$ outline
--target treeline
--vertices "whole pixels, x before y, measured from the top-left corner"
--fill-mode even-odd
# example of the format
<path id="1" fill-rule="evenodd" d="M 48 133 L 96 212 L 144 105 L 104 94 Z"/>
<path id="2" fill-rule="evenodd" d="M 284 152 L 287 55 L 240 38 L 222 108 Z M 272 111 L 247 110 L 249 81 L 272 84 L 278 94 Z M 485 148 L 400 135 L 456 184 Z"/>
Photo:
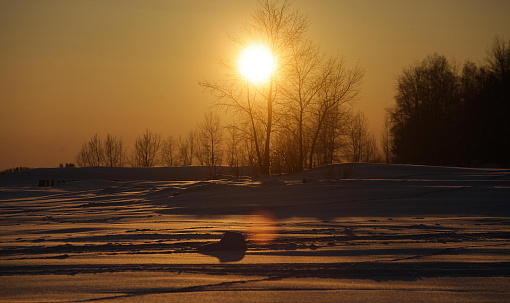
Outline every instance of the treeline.
<path id="1" fill-rule="evenodd" d="M 213 111 L 207 113 L 197 128 L 184 137 L 163 139 L 158 135 L 147 131 L 137 139 L 131 153 L 123 152 L 123 145 L 120 139 L 105 141 L 101 150 L 97 136 L 84 146 L 80 155 L 78 165 L 121 165 L 144 166 L 165 165 L 169 166 L 198 164 L 214 167 L 221 164 L 233 167 L 250 166 L 259 174 L 276 174 L 292 172 L 344 161 L 359 162 L 379 162 L 383 159 L 378 149 L 375 136 L 368 131 L 368 121 L 362 113 L 357 113 L 353 108 L 364 74 L 363 68 L 357 65 L 349 66 L 340 58 L 327 56 L 312 40 L 308 32 L 309 24 L 307 18 L 291 7 L 290 1 L 277 1 L 261 0 L 239 37 L 231 36 L 234 47 L 238 53 L 255 42 L 267 45 L 275 59 L 276 67 L 266 81 L 259 82 L 244 78 L 239 72 L 236 54 L 221 61 L 225 77 L 216 81 L 204 81 L 199 84 L 215 97 Z M 234 116 L 233 120 L 224 124 L 220 123 L 219 109 L 225 109 L 228 116 Z M 99 157 L 104 153 L 104 161 Z"/>
<path id="2" fill-rule="evenodd" d="M 240 166 L 251 166 L 255 173 L 260 173 L 252 149 L 253 142 L 251 136 L 245 134 L 239 126 L 232 122 L 222 123 L 219 113 L 212 111 L 208 111 L 201 122 L 184 136 L 162 138 L 160 134 L 147 130 L 138 136 L 130 149 L 121 138 L 108 133 L 104 139 L 97 134 L 82 146 L 76 158 L 77 165 L 83 167 L 99 166 L 120 167 L 126 166 L 139 167 L 170 166 L 186 166 L 195 165 L 210 166 L 212 175 L 216 173 L 216 167 L 222 165 L 229 166 L 234 174 L 239 174 Z M 338 144 L 338 150 L 332 161 L 369 162 L 382 162 L 382 157 L 377 146 L 375 136 L 369 132 L 367 119 L 361 112 L 354 114 L 347 114 L 344 118 L 341 136 L 335 139 Z M 281 153 L 276 149 L 272 154 L 274 174 L 291 172 L 293 166 L 288 164 L 287 153 Z M 321 147 L 323 143 L 322 138 L 318 141 Z"/>
<path id="3" fill-rule="evenodd" d="M 3 175 L 12 173 L 19 172 L 31 169 L 28 167 L 15 167 L 6 169 L 0 171 L 0 176 Z"/>
<path id="4" fill-rule="evenodd" d="M 429 56 L 420 63 L 405 70 L 398 76 L 395 99 L 396 105 L 388 110 L 392 150 L 394 162 L 433 165 L 476 166 L 491 163 L 506 167 L 510 165 L 510 44 L 497 36 L 489 50 L 484 64 L 478 65 L 472 62 L 466 62 L 461 68 L 451 63 L 443 56 L 436 54 Z"/>
<path id="5" fill-rule="evenodd" d="M 277 66 L 266 82 L 256 83 L 240 75 L 237 66 L 237 56 L 229 56 L 220 62 L 225 71 L 223 79 L 216 81 L 204 81 L 199 83 L 216 98 L 215 105 L 227 110 L 236 117 L 235 123 L 230 125 L 229 144 L 236 146 L 236 138 L 241 138 L 244 156 L 254 168 L 264 174 L 276 174 L 286 172 L 295 172 L 349 159 L 355 161 L 370 161 L 377 157 L 375 139 L 369 135 L 360 133 L 360 129 L 365 129 L 367 123 L 364 116 L 353 113 L 353 102 L 357 97 L 364 74 L 363 68 L 357 65 L 348 66 L 344 60 L 326 55 L 312 39 L 308 32 L 309 24 L 307 18 L 292 8 L 289 1 L 260 1 L 251 18 L 239 36 L 230 36 L 234 46 L 239 53 L 255 40 L 269 47 Z"/>

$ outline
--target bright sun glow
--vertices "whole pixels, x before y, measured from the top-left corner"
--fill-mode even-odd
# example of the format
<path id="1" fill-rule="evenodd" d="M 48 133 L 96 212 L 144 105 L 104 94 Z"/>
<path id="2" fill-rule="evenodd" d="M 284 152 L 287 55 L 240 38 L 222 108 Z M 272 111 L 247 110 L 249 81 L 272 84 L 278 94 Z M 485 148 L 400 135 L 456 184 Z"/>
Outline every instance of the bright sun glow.
<path id="1" fill-rule="evenodd" d="M 274 57 L 271 51 L 267 46 L 259 44 L 255 44 L 247 47 L 243 50 L 240 56 L 239 61 L 239 70 L 242 76 L 249 81 L 253 83 L 263 83 L 269 80 L 275 66 Z"/>

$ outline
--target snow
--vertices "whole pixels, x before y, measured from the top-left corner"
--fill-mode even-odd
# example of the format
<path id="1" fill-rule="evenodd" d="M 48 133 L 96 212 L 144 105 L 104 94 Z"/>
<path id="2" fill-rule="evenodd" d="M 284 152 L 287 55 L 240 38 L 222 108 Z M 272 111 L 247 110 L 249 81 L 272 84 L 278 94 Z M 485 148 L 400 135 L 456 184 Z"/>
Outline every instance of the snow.
<path id="1" fill-rule="evenodd" d="M 211 180 L 209 167 L 141 168 L 42 168 L 0 176 L 0 302 L 92 301 L 147 302 L 153 301 L 224 302 L 307 302 L 311 301 L 380 302 L 507 302 L 510 295 L 510 170 L 436 167 L 360 163 L 318 168 L 293 175 L 254 177 L 246 167 L 241 178 L 233 178 L 226 167 L 217 169 L 219 179 Z M 248 250 L 244 252 L 198 253 L 197 247 L 219 241 L 225 231 L 240 231 L 248 238 Z M 39 180 L 75 181 L 48 187 L 38 187 Z M 347 180 L 343 171 L 352 168 Z M 419 295 L 409 297 L 409 291 Z"/>

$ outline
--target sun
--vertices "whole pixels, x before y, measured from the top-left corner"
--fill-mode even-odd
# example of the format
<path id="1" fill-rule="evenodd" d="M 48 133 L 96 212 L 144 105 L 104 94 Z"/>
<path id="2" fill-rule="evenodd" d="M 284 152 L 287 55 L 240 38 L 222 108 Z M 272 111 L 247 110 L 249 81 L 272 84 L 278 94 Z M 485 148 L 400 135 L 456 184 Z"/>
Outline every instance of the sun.
<path id="1" fill-rule="evenodd" d="M 267 82 L 270 78 L 274 70 L 275 64 L 275 58 L 270 48 L 262 44 L 253 44 L 246 47 L 241 53 L 239 59 L 239 72 L 245 79 L 255 84 L 261 84 Z"/>

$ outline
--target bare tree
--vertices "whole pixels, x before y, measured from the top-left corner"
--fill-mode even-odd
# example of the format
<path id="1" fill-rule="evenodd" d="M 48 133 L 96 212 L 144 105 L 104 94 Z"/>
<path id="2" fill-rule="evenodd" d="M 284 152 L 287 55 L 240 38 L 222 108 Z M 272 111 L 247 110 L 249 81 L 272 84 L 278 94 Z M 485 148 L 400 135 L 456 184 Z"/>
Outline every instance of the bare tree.
<path id="1" fill-rule="evenodd" d="M 440 165 L 451 164 L 456 156 L 461 137 L 455 133 L 462 115 L 458 114 L 462 105 L 460 98 L 460 91 L 461 85 L 456 65 L 452 64 L 443 56 L 436 54 L 429 56 L 417 65 L 404 70 L 402 74 L 397 77 L 397 81 L 395 98 L 396 104 L 389 112 L 391 116 L 394 153 L 397 162 L 433 165 Z"/>
<path id="2" fill-rule="evenodd" d="M 269 82 L 263 85 L 251 84 L 239 76 L 234 59 L 223 59 L 222 63 L 226 73 L 221 82 L 200 82 L 202 86 L 216 96 L 216 104 L 224 106 L 247 123 L 242 125 L 249 127 L 243 131 L 250 139 L 248 146 L 249 162 L 265 175 L 273 172 L 271 165 L 279 166 L 274 170 L 299 171 L 306 167 L 313 167 L 319 145 L 326 145 L 321 140 L 328 140 L 328 154 L 320 156 L 327 162 L 332 161 L 338 142 L 336 136 L 340 127 L 338 122 L 344 113 L 343 105 L 349 103 L 356 97 L 363 75 L 363 69 L 358 66 L 349 69 L 343 61 L 335 58 L 327 60 L 317 46 L 312 43 L 307 32 L 309 25 L 307 18 L 291 8 L 290 1 L 281 1 L 261 0 L 241 38 L 232 37 L 232 41 L 241 49 L 253 41 L 258 41 L 268 45 L 277 61 L 277 67 Z M 326 137 L 326 127 L 329 131 Z"/>
<path id="3" fill-rule="evenodd" d="M 95 135 L 89 142 L 89 146 L 91 165 L 89 166 L 100 166 L 103 164 L 104 160 L 104 155 L 102 143 L 101 139 L 99 138 L 97 134 L 95 134 Z"/>
<path id="4" fill-rule="evenodd" d="M 391 163 L 392 161 L 392 140 L 391 127 L 390 116 L 386 114 L 384 126 L 381 133 L 381 138 L 382 148 L 384 160 L 385 163 Z"/>
<path id="5" fill-rule="evenodd" d="M 196 153 L 195 151 L 196 149 L 198 139 L 197 132 L 194 130 L 192 130 L 188 132 L 188 138 L 189 156 L 190 154 L 189 163 L 186 165 L 193 165 L 193 158 Z"/>
<path id="6" fill-rule="evenodd" d="M 288 0 L 283 2 L 266 0 L 259 2 L 259 8 L 253 15 L 253 27 L 257 33 L 269 46 L 273 54 L 280 63 L 280 69 L 283 73 L 292 57 L 294 57 L 289 52 L 294 46 L 299 45 L 302 41 L 306 40 L 306 35 L 309 25 L 307 18 L 296 11 L 291 10 L 291 4 Z M 262 169 L 262 173 L 266 174 L 270 174 L 270 151 L 271 137 L 273 126 L 273 109 L 275 101 L 278 96 L 278 87 L 282 86 L 282 82 L 285 81 L 285 77 L 276 72 L 272 77 L 269 83 L 269 87 L 265 96 L 267 103 L 267 117 L 265 125 L 265 136 L 264 153 Z"/>
<path id="7" fill-rule="evenodd" d="M 378 155 L 377 148 L 377 144 L 374 136 L 370 133 L 368 128 L 369 126 L 368 121 L 366 117 L 362 112 L 358 112 L 358 113 L 352 116 L 348 125 L 349 149 L 349 157 L 351 162 L 373 162 L 377 159 Z"/>
<path id="8" fill-rule="evenodd" d="M 83 144 L 80 150 L 75 159 L 77 165 L 83 167 L 88 166 L 88 158 L 89 156 L 87 148 L 87 144 Z"/>
<path id="9" fill-rule="evenodd" d="M 179 136 L 179 139 L 177 143 L 178 153 L 178 161 L 180 165 L 188 165 L 190 157 L 188 139 L 184 138 L 184 140 L 182 136 Z"/>
<path id="10" fill-rule="evenodd" d="M 242 143 L 244 139 L 242 135 L 242 132 L 237 124 L 232 122 L 226 126 L 227 134 L 226 144 L 227 150 L 227 163 L 231 169 L 234 174 L 238 177 L 240 174 L 239 168 L 243 161 L 244 155 L 242 148 Z"/>
<path id="11" fill-rule="evenodd" d="M 158 160 L 158 156 L 160 151 L 161 145 L 161 137 L 159 134 L 155 134 L 151 132 L 147 129 L 143 134 L 138 137 L 135 143 L 132 159 L 132 166 L 139 167 L 152 167 L 156 165 Z"/>
<path id="12" fill-rule="evenodd" d="M 252 22 L 247 25 L 242 39 L 231 37 L 232 41 L 242 48 L 252 41 L 259 41 L 269 46 L 274 57 L 278 58 L 278 71 L 273 74 L 268 84 L 250 87 L 249 83 L 239 77 L 235 60 L 223 60 L 222 64 L 226 69 L 226 78 L 220 83 L 202 82 L 201 85 L 216 95 L 218 104 L 223 105 L 239 114 L 246 115 L 250 123 L 252 138 L 258 165 L 261 172 L 265 174 L 270 174 L 270 166 L 271 136 L 274 130 L 275 112 L 274 108 L 278 97 L 278 88 L 285 77 L 277 76 L 285 67 L 288 56 L 288 52 L 292 44 L 304 38 L 308 26 L 308 22 L 305 17 L 291 9 L 289 1 L 277 1 L 261 0 L 252 16 Z"/>
<path id="13" fill-rule="evenodd" d="M 85 166 L 89 166 L 88 158 L 89 156 L 87 148 L 87 144 L 83 144 L 75 160 L 78 166 L 85 167 Z"/>
<path id="14" fill-rule="evenodd" d="M 199 152 L 196 147 L 197 136 L 195 131 L 191 130 L 186 137 L 179 136 L 179 140 L 177 142 L 178 162 L 182 165 L 188 166 L 193 165 L 193 159 Z"/>
<path id="15" fill-rule="evenodd" d="M 301 171 L 304 167 L 306 150 L 305 146 L 307 126 L 306 124 L 310 122 L 311 105 L 316 101 L 321 84 L 317 81 L 324 56 L 320 52 L 318 47 L 314 45 L 308 40 L 299 43 L 293 44 L 290 51 L 292 55 L 287 66 L 287 80 L 282 87 L 282 89 L 285 99 L 283 102 L 285 107 L 283 123 L 283 127 L 294 137 L 295 148 L 289 150 L 292 154 L 294 149 L 298 151 L 291 164 L 291 171 Z"/>
<path id="16" fill-rule="evenodd" d="M 167 139 L 162 142 L 162 151 L 161 149 L 162 163 L 163 163 L 168 166 L 176 166 L 178 161 L 177 160 L 176 149 L 177 151 L 177 145 L 175 141 L 171 135 Z"/>
<path id="17" fill-rule="evenodd" d="M 104 161 L 106 166 L 115 167 L 122 167 L 125 161 L 125 152 L 123 144 L 122 138 L 114 136 L 108 133 L 103 145 Z"/>
<path id="18" fill-rule="evenodd" d="M 332 164 L 335 162 L 339 162 L 342 160 L 341 149 L 347 144 L 346 139 L 347 135 L 346 132 L 349 111 L 341 106 L 338 106 L 334 108 L 326 115 L 317 139 L 315 147 L 316 152 L 313 155 L 313 166 L 322 166 Z"/>
<path id="19" fill-rule="evenodd" d="M 96 133 L 90 140 L 90 141 L 84 144 L 81 149 L 76 159 L 77 164 L 82 167 L 89 166 L 101 166 L 104 162 L 104 158 L 103 145 L 101 140 Z"/>
<path id="20" fill-rule="evenodd" d="M 221 164 L 223 151 L 221 147 L 223 140 L 223 130 L 221 126 L 221 122 L 219 117 L 217 113 L 210 111 L 205 114 L 203 123 L 199 123 L 198 133 L 199 143 L 201 154 L 206 164 L 212 169 L 211 174 L 216 174 L 216 166 Z"/>
<path id="21" fill-rule="evenodd" d="M 502 36 L 496 36 L 494 40 L 491 48 L 487 50 L 487 55 L 486 59 L 488 66 L 493 74 L 501 81 L 502 80 L 510 75 L 510 41 L 505 41 Z M 507 78 L 503 80 L 508 80 Z"/>
<path id="22" fill-rule="evenodd" d="M 321 132 L 327 118 L 334 114 L 344 114 L 340 107 L 349 103 L 355 99 L 359 92 L 359 87 L 364 75 L 364 71 L 362 67 L 358 66 L 351 68 L 347 68 L 342 60 L 334 59 L 329 59 L 322 68 L 321 75 L 318 81 L 319 89 L 317 101 L 314 103 L 313 112 L 314 118 L 312 128 L 312 136 L 309 154 L 309 168 L 313 168 L 313 158 L 316 151 L 315 148 Z"/>
<path id="23" fill-rule="evenodd" d="M 369 132 L 367 135 L 365 142 L 364 142 L 362 155 L 363 155 L 362 161 L 368 163 L 381 163 L 383 162 L 383 158 L 380 152 L 379 148 L 377 144 L 377 141 L 373 133 Z"/>

